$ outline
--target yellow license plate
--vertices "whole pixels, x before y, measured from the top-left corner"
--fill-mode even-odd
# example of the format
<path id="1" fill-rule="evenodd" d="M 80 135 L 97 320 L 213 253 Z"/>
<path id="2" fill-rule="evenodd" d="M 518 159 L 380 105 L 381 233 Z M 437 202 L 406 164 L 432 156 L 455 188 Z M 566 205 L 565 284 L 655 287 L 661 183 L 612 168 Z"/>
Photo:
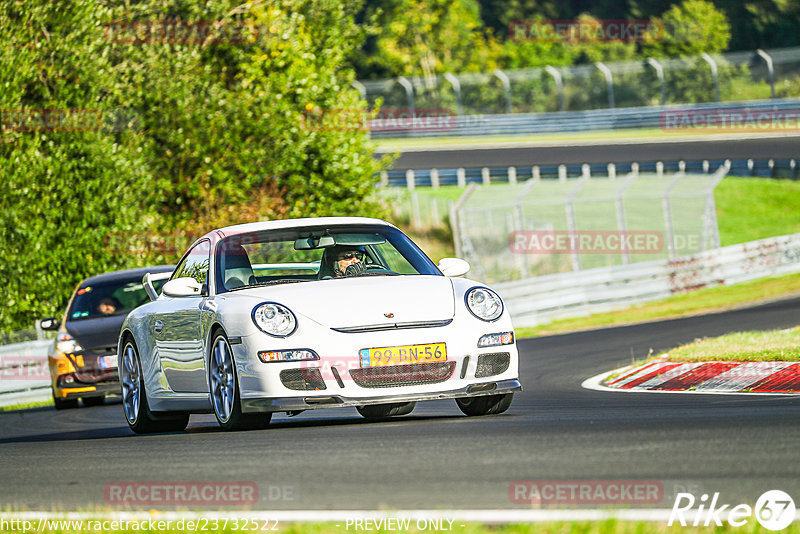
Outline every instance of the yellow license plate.
<path id="1" fill-rule="evenodd" d="M 360 351 L 361 368 L 405 364 L 439 362 L 447 360 L 446 347 L 446 343 L 440 343 L 422 344 L 416 345 L 388 347 L 383 347 L 364 349 Z"/>

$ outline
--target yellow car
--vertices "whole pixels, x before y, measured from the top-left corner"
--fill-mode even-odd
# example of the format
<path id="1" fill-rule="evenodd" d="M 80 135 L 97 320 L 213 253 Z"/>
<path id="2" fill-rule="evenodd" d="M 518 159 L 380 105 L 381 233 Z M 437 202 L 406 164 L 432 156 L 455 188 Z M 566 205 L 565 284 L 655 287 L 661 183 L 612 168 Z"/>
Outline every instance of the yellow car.
<path id="1" fill-rule="evenodd" d="M 102 404 L 106 395 L 121 393 L 117 367 L 117 341 L 123 322 L 130 311 L 149 300 L 142 282 L 145 273 L 151 273 L 153 284 L 157 291 L 173 271 L 173 266 L 159 266 L 106 273 L 88 278 L 79 284 L 70 299 L 65 316 L 60 322 L 54 317 L 42 319 L 39 325 L 45 330 L 58 330 L 57 337 L 48 352 L 48 360 L 54 402 L 57 409 L 76 408 L 80 397 L 85 406 Z"/>

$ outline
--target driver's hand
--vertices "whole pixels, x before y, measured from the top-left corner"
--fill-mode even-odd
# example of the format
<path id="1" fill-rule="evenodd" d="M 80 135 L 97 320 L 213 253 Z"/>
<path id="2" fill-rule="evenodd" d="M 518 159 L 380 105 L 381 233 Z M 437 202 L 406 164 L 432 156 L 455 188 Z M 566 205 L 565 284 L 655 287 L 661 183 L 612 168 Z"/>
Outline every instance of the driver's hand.
<path id="1" fill-rule="evenodd" d="M 357 261 L 347 267 L 343 275 L 347 277 L 352 276 L 357 276 L 365 271 L 366 268 L 363 262 Z"/>

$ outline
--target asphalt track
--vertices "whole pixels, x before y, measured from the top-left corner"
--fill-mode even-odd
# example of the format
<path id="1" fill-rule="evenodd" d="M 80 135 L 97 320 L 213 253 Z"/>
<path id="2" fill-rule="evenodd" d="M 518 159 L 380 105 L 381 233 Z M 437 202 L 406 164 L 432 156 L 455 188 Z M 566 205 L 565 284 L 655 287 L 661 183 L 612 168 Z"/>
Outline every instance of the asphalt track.
<path id="1" fill-rule="evenodd" d="M 454 146 L 441 149 L 431 148 L 419 151 L 405 151 L 394 163 L 392 168 L 400 170 L 409 169 L 492 167 L 515 166 L 623 162 L 687 161 L 736 159 L 741 160 L 752 159 L 756 160 L 800 158 L 800 139 L 796 137 L 766 137 L 745 139 L 704 140 L 657 142 L 648 141 L 623 143 L 599 141 L 595 144 L 578 143 L 571 145 L 567 141 L 553 146 L 539 146 L 506 148 L 488 145 L 477 145 L 461 148 Z"/>
<path id="2" fill-rule="evenodd" d="M 781 489 L 800 498 L 800 397 L 759 397 L 601 392 L 581 389 L 582 380 L 648 354 L 706 335 L 717 335 L 737 329 L 764 329 L 800 325 L 800 298 L 719 314 L 521 341 L 521 379 L 525 388 L 505 415 L 474 418 L 463 417 L 450 400 L 420 404 L 412 415 L 386 422 L 367 423 L 353 409 L 307 412 L 291 419 L 280 415 L 267 430 L 231 433 L 220 431 L 210 416 L 193 416 L 187 432 L 135 437 L 125 425 L 120 404 L 61 412 L 45 409 L 0 413 L 0 503 L 5 510 L 104 509 L 104 484 L 117 482 L 240 481 L 257 483 L 260 498 L 252 509 L 446 509 L 525 508 L 509 501 L 509 483 L 518 480 L 592 480 L 659 481 L 664 487 L 663 502 L 649 507 L 672 508 L 674 491 L 721 492 L 720 502 L 752 504 L 764 490 Z M 142 509 L 166 507 L 146 505 Z"/>

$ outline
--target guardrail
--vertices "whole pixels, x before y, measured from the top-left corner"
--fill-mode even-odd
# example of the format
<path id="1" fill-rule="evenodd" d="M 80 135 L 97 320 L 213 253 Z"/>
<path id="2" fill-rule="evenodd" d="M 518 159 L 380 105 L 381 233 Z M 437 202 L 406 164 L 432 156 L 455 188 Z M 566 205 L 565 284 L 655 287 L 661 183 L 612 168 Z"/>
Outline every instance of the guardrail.
<path id="1" fill-rule="evenodd" d="M 744 159 L 733 160 L 694 160 L 635 162 L 624 162 L 571 164 L 470 168 L 397 169 L 383 171 L 380 176 L 381 185 L 413 188 L 418 187 L 437 187 L 452 185 L 464 187 L 471 183 L 485 184 L 520 182 L 531 179 L 558 179 L 563 180 L 597 175 L 606 176 L 621 176 L 633 173 L 652 173 L 659 175 L 681 172 L 690 173 L 708 173 L 722 166 L 728 166 L 728 176 L 741 176 L 798 179 L 798 159 L 768 159 L 764 160 Z"/>
<path id="2" fill-rule="evenodd" d="M 370 120 L 371 138 L 420 138 L 507 135 L 646 129 L 659 129 L 690 132 L 701 129 L 693 125 L 681 126 L 678 117 L 695 117 L 704 113 L 716 116 L 726 116 L 737 113 L 746 118 L 749 113 L 755 118 L 758 113 L 797 113 L 800 107 L 800 99 L 793 98 L 784 99 L 642 107 L 539 113 L 493 114 L 436 117 L 434 127 L 430 127 L 430 120 L 420 116 L 403 118 L 396 127 L 386 128 L 384 119 Z M 708 125 L 705 130 L 720 133 L 741 131 L 745 125 Z M 757 121 L 750 127 L 750 131 L 774 131 L 785 126 L 771 124 L 761 125 Z M 796 130 L 798 118 L 794 117 L 794 126 L 786 130 Z"/>
<path id="3" fill-rule="evenodd" d="M 49 347 L 54 343 L 52 339 L 39 340 L 23 342 L 0 346 L 0 406 L 6 406 L 26 402 L 45 400 L 51 397 L 49 372 L 47 365 L 47 355 Z"/>
<path id="4" fill-rule="evenodd" d="M 631 305 L 664 298 L 691 290 L 738 283 L 764 277 L 800 272 L 800 234 L 792 234 L 715 249 L 684 257 L 549 275 L 519 281 L 494 284 L 514 319 L 515 326 L 534 326 L 560 318 L 581 316 L 624 308 Z"/>

